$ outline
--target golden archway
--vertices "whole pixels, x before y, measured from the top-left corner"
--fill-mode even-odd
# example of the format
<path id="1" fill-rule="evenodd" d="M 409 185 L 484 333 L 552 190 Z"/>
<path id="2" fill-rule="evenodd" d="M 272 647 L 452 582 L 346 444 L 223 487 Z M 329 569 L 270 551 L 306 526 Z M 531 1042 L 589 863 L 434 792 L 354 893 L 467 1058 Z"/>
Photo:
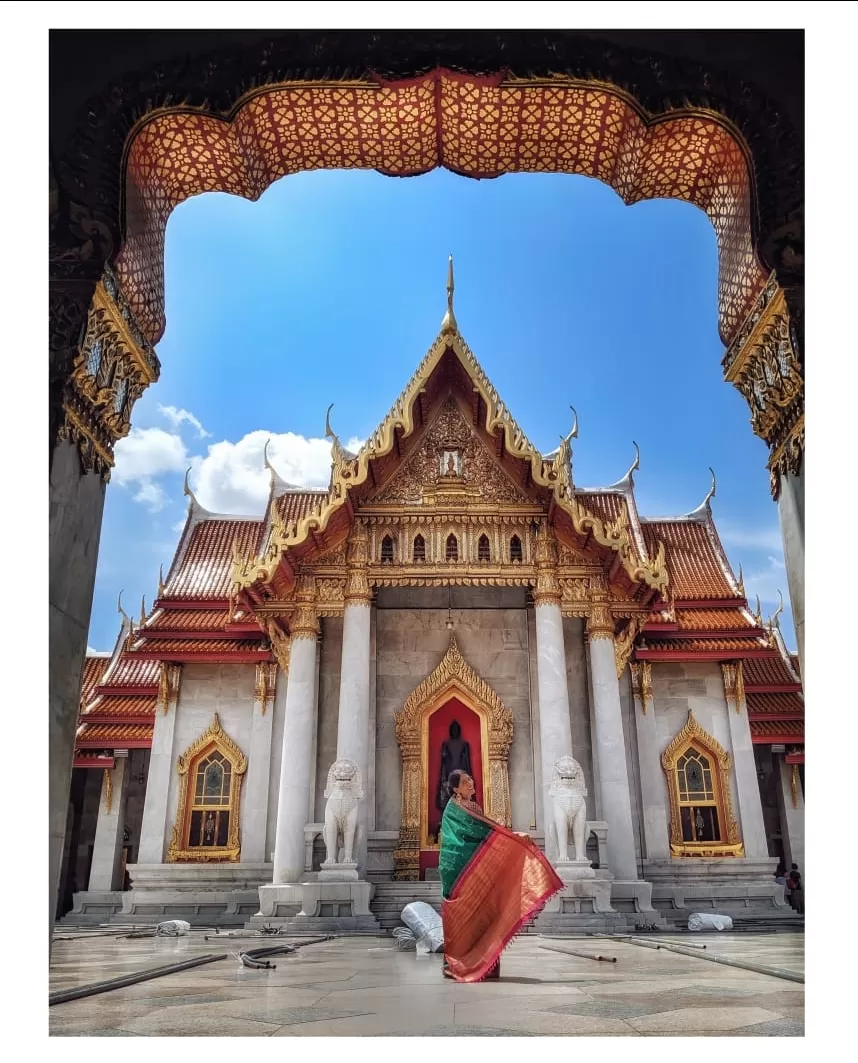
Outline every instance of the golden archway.
<path id="1" fill-rule="evenodd" d="M 666 778 L 670 802 L 670 852 L 675 857 L 744 857 L 744 847 L 740 838 L 738 825 L 733 815 L 729 784 L 731 757 L 716 740 L 701 727 L 690 710 L 686 724 L 665 749 L 661 759 Z M 710 820 L 712 839 L 696 840 L 683 821 L 683 813 L 690 823 L 696 814 L 702 823 L 712 810 L 715 814 Z M 700 786 L 693 790 L 683 778 L 685 759 L 693 760 L 700 775 Z"/>
<path id="2" fill-rule="evenodd" d="M 178 759 L 177 766 L 180 782 L 178 809 L 167 854 L 167 862 L 237 862 L 240 858 L 240 840 L 239 827 L 241 782 L 247 768 L 247 757 L 221 727 L 219 716 L 215 712 L 213 722 Z M 207 813 L 215 820 L 212 841 L 206 844 L 201 836 L 194 845 L 192 825 L 198 816 L 201 822 Z M 206 768 L 219 769 L 222 785 L 219 791 L 209 797 L 205 792 Z M 216 834 L 222 817 L 226 819 L 223 840 Z"/>
<path id="3" fill-rule="evenodd" d="M 428 752 L 425 741 L 426 723 L 433 711 L 452 697 L 457 698 L 480 717 L 484 751 L 488 757 L 483 766 L 485 811 L 505 826 L 511 826 L 511 804 L 508 771 L 508 756 L 513 737 L 513 715 L 496 694 L 463 658 L 453 635 L 448 650 L 438 667 L 409 695 L 400 711 L 395 714 L 396 735 L 402 758 L 402 794 L 399 842 L 394 854 L 394 879 L 416 881 L 419 877 L 419 857 L 428 783 Z"/>

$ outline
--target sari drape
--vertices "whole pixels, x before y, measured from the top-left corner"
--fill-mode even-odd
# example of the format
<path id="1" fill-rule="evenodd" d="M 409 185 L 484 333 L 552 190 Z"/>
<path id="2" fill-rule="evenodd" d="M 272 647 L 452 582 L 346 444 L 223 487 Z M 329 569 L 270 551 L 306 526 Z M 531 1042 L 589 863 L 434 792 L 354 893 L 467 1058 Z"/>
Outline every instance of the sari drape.
<path id="1" fill-rule="evenodd" d="M 479 982 L 492 970 L 504 949 L 518 932 L 564 884 L 546 858 L 529 838 L 520 836 L 451 800 L 446 807 L 442 821 L 439 865 L 443 902 L 444 951 L 449 973 L 460 982 Z"/>

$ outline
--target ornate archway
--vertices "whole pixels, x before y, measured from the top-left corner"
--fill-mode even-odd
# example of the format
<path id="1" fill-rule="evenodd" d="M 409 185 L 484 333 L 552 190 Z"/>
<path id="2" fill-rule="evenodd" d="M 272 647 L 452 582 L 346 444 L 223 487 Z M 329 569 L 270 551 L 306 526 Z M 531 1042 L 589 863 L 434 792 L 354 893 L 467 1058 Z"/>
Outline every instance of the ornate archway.
<path id="1" fill-rule="evenodd" d="M 700 726 L 690 710 L 687 722 L 662 753 L 662 765 L 665 772 L 670 804 L 670 850 L 673 857 L 743 857 L 744 849 L 732 808 L 729 779 L 732 759 L 719 743 Z"/>
<path id="2" fill-rule="evenodd" d="M 430 787 L 426 720 L 451 698 L 456 698 L 480 717 L 482 745 L 486 758 L 482 768 L 486 814 L 511 827 L 511 804 L 508 773 L 508 756 L 513 737 L 513 715 L 489 686 L 463 658 L 453 635 L 449 647 L 436 669 L 411 693 L 395 716 L 396 735 L 402 758 L 402 791 L 400 829 L 398 845 L 394 853 L 394 878 L 398 880 L 415 880 L 419 878 L 421 841 L 426 832 L 426 811 Z"/>

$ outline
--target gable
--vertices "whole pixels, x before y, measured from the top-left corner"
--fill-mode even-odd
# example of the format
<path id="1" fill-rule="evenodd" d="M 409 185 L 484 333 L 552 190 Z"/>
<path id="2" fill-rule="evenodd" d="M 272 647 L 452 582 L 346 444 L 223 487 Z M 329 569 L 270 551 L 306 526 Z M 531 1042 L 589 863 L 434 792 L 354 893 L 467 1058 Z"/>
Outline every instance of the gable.
<path id="1" fill-rule="evenodd" d="M 463 502 L 533 506 L 534 502 L 497 463 L 452 396 L 448 396 L 427 428 L 421 441 L 387 485 L 372 497 L 372 502 L 380 504 L 421 505 L 437 500 L 455 504 L 457 497 Z"/>

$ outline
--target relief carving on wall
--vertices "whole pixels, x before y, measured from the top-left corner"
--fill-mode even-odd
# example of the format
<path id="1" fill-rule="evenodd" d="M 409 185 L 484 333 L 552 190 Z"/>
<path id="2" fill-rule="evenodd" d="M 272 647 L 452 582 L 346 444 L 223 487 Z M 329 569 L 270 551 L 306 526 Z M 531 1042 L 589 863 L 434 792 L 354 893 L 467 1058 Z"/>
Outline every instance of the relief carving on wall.
<path id="1" fill-rule="evenodd" d="M 533 505 L 532 500 L 503 472 L 490 455 L 485 445 L 468 423 L 454 399 L 448 398 L 428 428 L 415 453 L 410 456 L 388 485 L 373 499 L 376 503 L 418 505 L 424 502 L 424 491 L 443 493 L 445 488 L 455 483 L 478 492 L 478 501 L 488 504 L 499 503 Z"/>

